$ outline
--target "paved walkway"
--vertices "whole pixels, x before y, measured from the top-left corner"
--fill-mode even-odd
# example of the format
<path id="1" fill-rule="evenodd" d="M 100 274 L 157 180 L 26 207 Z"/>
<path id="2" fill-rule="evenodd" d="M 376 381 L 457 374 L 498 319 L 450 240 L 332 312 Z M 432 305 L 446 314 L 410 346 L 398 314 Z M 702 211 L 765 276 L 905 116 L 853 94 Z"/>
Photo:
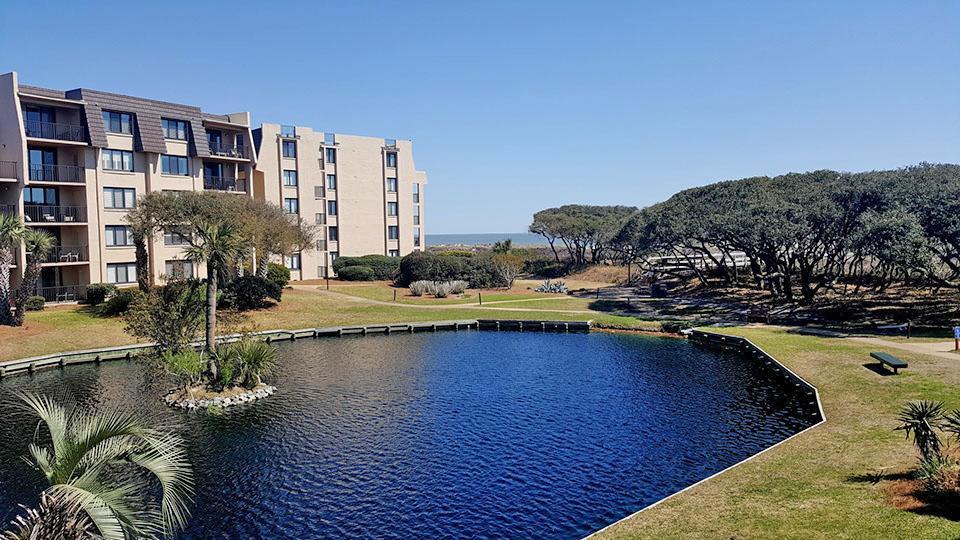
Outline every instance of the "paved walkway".
<path id="1" fill-rule="evenodd" d="M 934 342 L 917 341 L 915 342 L 897 342 L 875 337 L 857 336 L 852 336 L 846 339 L 849 339 L 864 343 L 922 354 L 953 360 L 960 360 L 960 354 L 951 352 L 954 348 L 954 341 Z"/>

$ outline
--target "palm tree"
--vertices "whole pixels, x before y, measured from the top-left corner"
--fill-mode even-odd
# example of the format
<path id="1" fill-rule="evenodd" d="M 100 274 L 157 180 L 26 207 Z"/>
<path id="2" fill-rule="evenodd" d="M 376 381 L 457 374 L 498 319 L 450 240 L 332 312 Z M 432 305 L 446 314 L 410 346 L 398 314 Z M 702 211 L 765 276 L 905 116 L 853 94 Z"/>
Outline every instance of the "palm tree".
<path id="1" fill-rule="evenodd" d="M 27 254 L 27 263 L 22 282 L 16 293 L 16 302 L 17 308 L 14 314 L 12 326 L 22 326 L 26 311 L 23 307 L 28 299 L 36 290 L 40 277 L 42 261 L 53 248 L 55 243 L 55 238 L 47 232 L 39 229 L 29 229 L 24 234 L 23 240 Z"/>
<path id="2" fill-rule="evenodd" d="M 232 221 L 212 221 L 194 223 L 194 233 L 190 240 L 190 245 L 184 252 L 187 259 L 200 263 L 205 263 L 207 271 L 206 343 L 206 349 L 211 353 L 215 352 L 215 341 L 218 280 L 227 272 L 234 262 L 247 252 L 249 245 L 239 225 Z M 207 356 L 210 380 L 217 380 L 217 365 L 214 353 Z"/>
<path id="3" fill-rule="evenodd" d="M 189 516 L 188 505 L 191 501 L 193 492 L 192 472 L 181 439 L 175 435 L 146 427 L 129 411 L 117 410 L 104 413 L 97 413 L 65 407 L 42 395 L 19 393 L 20 397 L 47 427 L 52 447 L 41 446 L 36 440 L 28 446 L 32 461 L 45 476 L 50 485 L 43 493 L 61 501 L 67 510 L 74 504 L 79 506 L 104 540 L 125 540 L 129 538 L 156 538 L 164 535 L 171 536 L 184 527 Z M 140 467 L 157 479 L 162 490 L 160 508 L 156 508 L 143 493 L 148 486 L 135 475 L 108 475 L 104 473 L 122 466 Z"/>
<path id="4" fill-rule="evenodd" d="M 17 517 L 11 522 L 13 528 L 4 533 L 0 533 L 0 540 L 32 540 L 48 538 L 55 538 L 59 540 L 96 540 L 101 537 L 94 532 L 94 526 L 81 506 L 74 500 L 67 499 L 61 496 L 54 496 L 48 493 L 42 493 L 39 504 L 36 508 L 30 508 L 20 505 L 25 513 Z"/>
<path id="5" fill-rule="evenodd" d="M 937 431 L 941 429 L 944 416 L 943 402 L 922 401 L 909 403 L 902 408 L 898 418 L 901 424 L 895 429 L 904 431 L 908 439 L 913 435 L 913 440 L 922 460 L 929 461 L 940 457 L 942 444 Z"/>
<path id="6" fill-rule="evenodd" d="M 19 246 L 25 232 L 25 228 L 19 217 L 6 213 L 0 212 L 0 324 L 9 325 L 13 323 L 13 317 L 11 309 L 10 270 L 14 260 L 14 249 Z"/>

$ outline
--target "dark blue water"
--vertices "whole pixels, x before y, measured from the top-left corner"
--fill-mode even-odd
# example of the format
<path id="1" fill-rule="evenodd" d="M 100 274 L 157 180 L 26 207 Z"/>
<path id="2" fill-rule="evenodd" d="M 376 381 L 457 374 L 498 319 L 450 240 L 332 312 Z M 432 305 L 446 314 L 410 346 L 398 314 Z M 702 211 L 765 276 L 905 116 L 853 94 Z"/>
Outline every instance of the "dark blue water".
<path id="1" fill-rule="evenodd" d="M 748 360 L 707 350 L 681 340 L 617 334 L 539 334 L 468 332 L 309 340 L 281 345 L 282 366 L 273 379 L 280 393 L 262 402 L 216 416 L 180 413 L 163 407 L 158 398 L 171 384 L 143 364 L 122 362 L 85 366 L 4 380 L 0 387 L 0 522 L 8 523 L 17 503 L 32 504 L 44 483 L 22 460 L 36 423 L 13 405 L 8 390 L 27 388 L 49 392 L 70 392 L 83 405 L 130 407 L 183 431 L 188 441 L 199 489 L 193 517 L 183 538 L 313 538 L 330 537 L 421 538 L 500 537 L 573 538 L 587 534 L 734 463 L 810 425 L 814 419 L 809 397 L 779 384 Z"/>

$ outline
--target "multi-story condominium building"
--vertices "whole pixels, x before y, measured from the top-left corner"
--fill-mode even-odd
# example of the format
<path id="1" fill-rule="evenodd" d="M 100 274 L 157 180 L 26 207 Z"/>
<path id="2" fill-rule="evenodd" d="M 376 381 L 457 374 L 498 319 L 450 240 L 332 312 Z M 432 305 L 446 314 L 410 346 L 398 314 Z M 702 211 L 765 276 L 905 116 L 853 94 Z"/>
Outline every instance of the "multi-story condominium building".
<path id="1" fill-rule="evenodd" d="M 317 132 L 307 127 L 264 124 L 252 132 L 259 154 L 254 174 L 254 196 L 270 201 L 278 201 L 286 211 L 316 225 L 318 231 L 315 249 L 296 254 L 285 261 L 296 280 L 333 276 L 332 263 L 336 257 L 375 254 L 399 256 L 421 249 L 424 243 L 424 187 L 427 181 L 426 173 L 415 169 L 411 141 Z"/>
<path id="2" fill-rule="evenodd" d="M 357 137 L 322 135 L 300 127 L 295 134 L 268 124 L 256 130 L 256 140 L 267 160 L 260 164 L 248 113 L 208 114 L 195 107 L 86 89 L 63 91 L 21 85 L 15 72 L 0 75 L 0 211 L 20 215 L 26 226 L 45 229 L 56 239 L 56 247 L 42 264 L 40 294 L 50 302 L 81 300 L 87 284 L 101 282 L 123 285 L 136 283 L 135 249 L 124 217 L 141 195 L 153 191 L 216 190 L 270 201 L 324 227 L 316 248 L 286 259 L 296 278 L 304 279 L 326 275 L 332 258 L 339 253 L 403 255 L 423 244 L 422 191 L 426 176 L 414 170 L 410 142 Z M 198 276 L 204 272 L 183 258 L 184 238 L 175 231 L 166 231 L 148 245 L 153 283 L 161 282 L 169 276 Z M 27 258 L 19 249 L 14 260 L 21 269 Z M 13 271 L 13 287 L 17 287 L 20 272 Z"/>

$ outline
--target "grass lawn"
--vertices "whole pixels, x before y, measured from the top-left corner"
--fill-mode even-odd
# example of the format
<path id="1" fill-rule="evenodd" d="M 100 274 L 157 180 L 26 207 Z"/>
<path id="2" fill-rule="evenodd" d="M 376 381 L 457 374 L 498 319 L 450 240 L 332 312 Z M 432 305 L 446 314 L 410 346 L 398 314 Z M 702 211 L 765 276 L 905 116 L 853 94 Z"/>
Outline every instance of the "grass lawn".
<path id="1" fill-rule="evenodd" d="M 883 376 L 863 366 L 871 361 L 867 354 L 878 347 L 845 340 L 796 335 L 778 328 L 728 328 L 721 331 L 750 338 L 819 389 L 828 422 L 756 458 L 605 531 L 605 538 L 960 538 L 960 523 L 943 517 L 893 508 L 886 500 L 885 490 L 891 486 L 891 475 L 909 470 L 915 462 L 913 447 L 900 432 L 893 432 L 899 407 L 909 400 L 926 399 L 943 400 L 950 409 L 960 407 L 960 372 L 951 360 L 890 350 L 911 364 L 898 376 Z M 874 474 L 884 478 L 875 484 L 862 476 Z"/>
<path id="2" fill-rule="evenodd" d="M 331 282 L 330 291 L 377 301 L 393 302 L 396 292 L 397 303 L 419 305 L 445 305 L 474 304 L 479 302 L 481 294 L 484 303 L 489 302 L 527 299 L 550 298 L 556 296 L 551 294 L 539 293 L 529 290 L 524 286 L 517 285 L 509 290 L 498 289 L 484 290 L 469 289 L 463 295 L 444 298 L 437 298 L 430 296 L 415 297 L 410 295 L 408 289 L 391 286 L 389 282 L 364 282 L 360 283 L 340 282 Z"/>
<path id="3" fill-rule="evenodd" d="M 396 305 L 366 304 L 317 291 L 289 289 L 284 292 L 283 302 L 271 308 L 247 313 L 239 324 L 241 328 L 253 330 L 288 329 L 396 322 L 411 322 L 435 320 L 489 318 L 518 319 L 592 320 L 610 324 L 621 324 L 655 330 L 659 326 L 632 318 L 595 313 L 587 314 L 538 312 L 535 307 L 522 306 L 526 311 L 499 311 L 495 308 L 463 307 L 453 304 L 430 309 L 400 303 Z M 0 327 L 0 361 L 51 353 L 133 343 L 135 340 L 124 332 L 122 319 L 101 317 L 85 306 L 60 306 L 29 314 L 23 328 Z M 374 287 L 388 291 L 387 285 L 359 286 L 369 291 Z M 236 328 L 221 327 L 220 332 L 235 331 Z"/>

